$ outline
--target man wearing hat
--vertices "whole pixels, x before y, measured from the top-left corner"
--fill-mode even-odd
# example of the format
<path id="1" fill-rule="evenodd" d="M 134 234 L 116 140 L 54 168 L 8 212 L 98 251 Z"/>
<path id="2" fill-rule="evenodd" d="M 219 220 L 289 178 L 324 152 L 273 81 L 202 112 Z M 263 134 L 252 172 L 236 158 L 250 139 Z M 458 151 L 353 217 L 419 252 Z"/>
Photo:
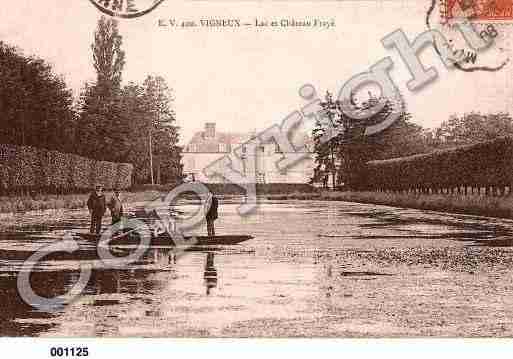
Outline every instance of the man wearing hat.
<path id="1" fill-rule="evenodd" d="M 110 209 L 112 220 L 112 224 L 114 224 L 120 221 L 123 215 L 123 207 L 120 196 L 120 189 L 116 188 L 108 204 L 109 209 Z"/>
<path id="2" fill-rule="evenodd" d="M 208 210 L 206 214 L 207 228 L 208 236 L 210 237 L 214 237 L 215 235 L 215 229 L 214 222 L 218 217 L 218 201 L 217 197 L 213 194 L 209 193 L 207 200 Z"/>
<path id="3" fill-rule="evenodd" d="M 100 234 L 103 215 L 105 214 L 106 208 L 106 201 L 105 196 L 103 193 L 103 189 L 102 185 L 98 184 L 95 187 L 95 191 L 91 193 L 87 202 L 88 209 L 91 216 L 91 221 L 90 234 Z"/>

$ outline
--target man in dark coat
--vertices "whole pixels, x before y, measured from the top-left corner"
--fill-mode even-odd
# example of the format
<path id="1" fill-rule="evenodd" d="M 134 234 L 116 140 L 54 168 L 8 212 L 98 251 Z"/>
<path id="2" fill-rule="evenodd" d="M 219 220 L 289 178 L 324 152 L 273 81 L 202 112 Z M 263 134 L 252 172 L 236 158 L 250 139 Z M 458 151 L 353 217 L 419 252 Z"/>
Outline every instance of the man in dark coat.
<path id="1" fill-rule="evenodd" d="M 123 206 L 121 200 L 120 191 L 119 189 L 115 189 L 113 195 L 110 200 L 108 204 L 109 209 L 110 209 L 112 220 L 112 224 L 114 224 L 120 221 L 123 215 Z"/>
<path id="2" fill-rule="evenodd" d="M 95 185 L 95 191 L 91 193 L 87 202 L 88 209 L 91 216 L 91 221 L 90 234 L 100 234 L 102 222 L 102 219 L 105 213 L 106 209 L 106 201 L 105 196 L 103 193 L 103 189 L 101 185 Z"/>
<path id="3" fill-rule="evenodd" d="M 215 236 L 215 233 L 214 222 L 218 217 L 218 199 L 214 196 L 216 195 L 211 194 L 209 199 L 210 203 L 209 209 L 206 215 L 207 226 L 208 236 L 212 236 L 211 237 Z"/>

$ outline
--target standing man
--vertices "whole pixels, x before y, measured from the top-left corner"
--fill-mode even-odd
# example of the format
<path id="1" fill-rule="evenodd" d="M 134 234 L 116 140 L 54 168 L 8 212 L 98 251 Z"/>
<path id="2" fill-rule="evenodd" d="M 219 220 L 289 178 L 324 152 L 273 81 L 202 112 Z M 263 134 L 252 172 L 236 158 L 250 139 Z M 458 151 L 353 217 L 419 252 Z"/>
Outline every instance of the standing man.
<path id="1" fill-rule="evenodd" d="M 216 236 L 215 235 L 214 221 L 218 218 L 218 200 L 214 194 L 210 193 L 209 198 L 210 204 L 209 209 L 206 215 L 207 226 L 208 236 L 212 237 Z"/>
<path id="2" fill-rule="evenodd" d="M 120 190 L 116 188 L 108 204 L 108 207 L 111 213 L 112 220 L 112 224 L 115 224 L 120 221 L 123 215 L 123 207 L 120 196 Z"/>
<path id="3" fill-rule="evenodd" d="M 90 234 L 100 234 L 103 215 L 105 214 L 106 208 L 106 201 L 105 196 L 103 193 L 103 187 L 98 184 L 95 186 L 95 190 L 89 197 L 87 204 L 91 217 L 91 221 Z"/>

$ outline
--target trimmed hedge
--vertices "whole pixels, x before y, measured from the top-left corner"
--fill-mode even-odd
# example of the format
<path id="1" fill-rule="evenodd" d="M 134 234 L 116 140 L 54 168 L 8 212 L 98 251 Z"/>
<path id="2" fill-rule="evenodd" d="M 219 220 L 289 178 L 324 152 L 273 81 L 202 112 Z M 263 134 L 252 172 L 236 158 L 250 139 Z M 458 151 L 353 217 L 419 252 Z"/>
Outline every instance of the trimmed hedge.
<path id="1" fill-rule="evenodd" d="M 131 187 L 133 168 L 132 164 L 98 161 L 72 154 L 63 153 L 55 151 L 25 146 L 19 146 L 4 144 L 0 144 L 0 191 L 5 192 L 29 190 L 42 190 L 50 192 L 69 192 L 75 190 L 84 190 L 92 188 L 95 183 L 100 183 L 107 189 L 118 187 L 124 189 Z"/>
<path id="2" fill-rule="evenodd" d="M 390 190 L 407 190 L 418 189 L 433 190 L 463 186 L 476 187 L 504 187 L 513 185 L 513 137 L 502 137 L 495 140 L 443 150 L 439 150 L 431 153 L 378 161 L 367 162 L 366 167 L 359 176 L 361 186 L 365 189 Z"/>

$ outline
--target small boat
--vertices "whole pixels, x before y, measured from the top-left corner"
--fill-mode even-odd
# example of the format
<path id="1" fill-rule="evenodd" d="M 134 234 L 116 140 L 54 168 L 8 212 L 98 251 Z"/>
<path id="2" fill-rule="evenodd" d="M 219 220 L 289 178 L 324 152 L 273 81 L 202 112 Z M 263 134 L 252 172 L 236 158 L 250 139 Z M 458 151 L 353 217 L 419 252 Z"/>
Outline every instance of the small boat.
<path id="1" fill-rule="evenodd" d="M 167 234 L 161 234 L 156 237 L 151 236 L 149 246 L 178 246 L 182 247 L 195 246 L 193 247 L 204 246 L 235 245 L 246 241 L 253 238 L 251 235 L 230 235 L 208 236 L 186 236 L 182 239 L 174 238 Z M 142 239 L 138 236 L 137 232 L 132 230 L 116 235 L 109 239 L 103 239 L 101 235 L 86 233 L 78 233 L 80 237 L 89 241 L 94 241 L 98 242 L 104 240 L 107 245 L 139 245 Z"/>

